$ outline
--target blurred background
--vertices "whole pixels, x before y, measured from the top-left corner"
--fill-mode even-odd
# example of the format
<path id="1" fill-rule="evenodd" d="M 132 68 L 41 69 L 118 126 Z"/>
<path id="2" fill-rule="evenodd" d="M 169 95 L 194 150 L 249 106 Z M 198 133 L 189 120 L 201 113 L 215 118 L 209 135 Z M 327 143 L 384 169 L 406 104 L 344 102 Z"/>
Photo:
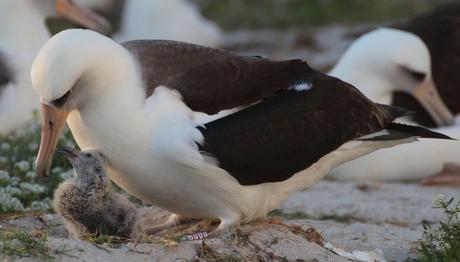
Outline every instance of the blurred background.
<path id="1" fill-rule="evenodd" d="M 120 42 L 136 39 L 173 39 L 226 49 L 241 54 L 262 56 L 277 60 L 298 58 L 305 60 L 314 68 L 327 72 L 336 64 L 352 42 L 360 36 L 381 26 L 401 25 L 413 18 L 452 4 L 460 5 L 460 0 L 198 0 L 73 0 L 77 3 L 90 8 L 107 19 L 112 27 L 111 38 Z M 67 28 L 79 27 L 55 12 L 54 0 L 0 0 L 0 221 L 23 215 L 34 215 L 53 212 L 52 205 L 53 192 L 61 182 L 73 176 L 73 170 L 67 160 L 60 156 L 55 157 L 50 177 L 46 180 L 36 178 L 34 164 L 40 141 L 40 120 L 38 99 L 30 84 L 30 67 L 37 51 L 54 34 Z M 397 183 L 374 183 L 324 181 L 292 198 L 275 213 L 286 219 L 303 219 L 310 218 L 335 220 L 341 223 L 361 222 L 391 225 L 404 241 L 403 254 L 392 254 L 395 245 L 391 244 L 388 253 L 395 256 L 395 261 L 403 261 L 421 236 L 421 221 L 435 222 L 445 217 L 439 211 L 432 211 L 431 201 L 436 194 L 459 197 L 459 189 L 419 187 L 418 181 L 409 185 L 407 177 L 401 176 Z M 59 146 L 77 147 L 70 132 L 66 130 Z M 422 157 L 406 165 L 413 168 L 428 160 Z M 149 8 L 133 7 L 127 3 L 150 3 Z M 11 77 L 1 75 L 3 68 L 10 67 Z M 385 157 L 384 165 L 399 167 Z M 374 226 L 363 229 L 366 233 L 376 231 Z M 428 150 L 416 150 L 412 157 L 417 158 L 420 153 Z M 368 243 L 367 235 L 362 234 L 362 243 Z M 447 155 L 458 159 L 458 155 L 449 151 Z M 381 228 L 382 234 L 390 232 L 386 226 Z M 11 127 L 5 129 L 7 120 L 11 120 Z M 456 211 L 448 214 L 460 214 L 459 203 Z M 357 165 L 371 174 L 367 166 Z M 457 247 L 459 227 L 451 234 L 457 234 Z M 438 165 L 442 165 L 444 160 L 441 155 Z M 404 162 L 406 157 L 394 156 Z M 130 16 L 123 17 L 128 8 Z M 457 164 L 455 172 L 460 173 L 460 168 Z M 411 72 L 416 76 L 421 72 Z M 343 225 L 339 224 L 337 228 L 342 229 Z M 455 132 L 460 133 L 458 125 Z"/>
<path id="2" fill-rule="evenodd" d="M 197 5 L 203 16 L 217 23 L 226 33 L 222 47 L 245 54 L 256 54 L 265 56 L 275 59 L 301 58 L 307 60 L 312 66 L 325 72 L 330 70 L 353 40 L 362 34 L 379 26 L 398 24 L 417 16 L 457 2 L 453 0 L 353 0 L 349 1 L 333 0 L 222 0 L 218 1 L 210 0 L 189 0 Z"/>
<path id="3" fill-rule="evenodd" d="M 258 29 L 275 28 L 280 29 L 295 28 L 308 29 L 314 26 L 322 26 L 334 24 L 346 24 L 351 25 L 365 23 L 385 23 L 390 20 L 405 19 L 430 10 L 442 5 L 455 2 L 454 0 L 353 0 L 346 1 L 338 0 L 221 0 L 217 1 L 213 0 L 192 0 L 202 11 L 203 15 L 216 22 L 223 28 L 227 30 L 232 30 L 244 28 Z"/>

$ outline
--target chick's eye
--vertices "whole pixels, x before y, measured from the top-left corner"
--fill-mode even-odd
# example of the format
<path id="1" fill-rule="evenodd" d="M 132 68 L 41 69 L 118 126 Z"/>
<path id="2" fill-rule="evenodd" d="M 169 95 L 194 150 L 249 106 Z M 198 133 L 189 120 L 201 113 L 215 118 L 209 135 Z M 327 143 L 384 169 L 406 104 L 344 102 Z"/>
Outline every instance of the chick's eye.
<path id="1" fill-rule="evenodd" d="M 86 153 L 85 156 L 85 157 L 90 158 L 91 156 L 91 154 L 90 153 Z"/>

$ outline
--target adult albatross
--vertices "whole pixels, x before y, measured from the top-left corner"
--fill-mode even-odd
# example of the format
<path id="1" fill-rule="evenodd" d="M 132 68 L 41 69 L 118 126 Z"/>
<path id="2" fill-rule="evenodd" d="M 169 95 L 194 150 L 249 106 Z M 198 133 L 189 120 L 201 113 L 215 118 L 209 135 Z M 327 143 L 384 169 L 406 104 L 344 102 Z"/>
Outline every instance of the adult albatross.
<path id="1" fill-rule="evenodd" d="M 432 78 L 438 92 L 441 98 L 453 115 L 460 115 L 460 76 L 457 71 L 460 64 L 460 48 L 458 44 L 460 40 L 460 3 L 457 2 L 446 5 L 429 13 L 422 15 L 398 25 L 393 28 L 401 30 L 407 34 L 415 36 L 419 38 L 429 51 L 430 57 L 430 66 Z M 416 121 L 424 126 L 437 127 L 448 125 L 450 123 L 441 123 L 434 117 L 430 114 L 430 110 L 423 105 L 417 105 L 417 101 L 415 101 L 409 97 L 397 93 L 392 103 L 399 105 L 403 105 L 411 110 L 417 110 Z"/>
<path id="2" fill-rule="evenodd" d="M 67 30 L 51 38 L 35 58 L 31 72 L 33 86 L 41 98 L 43 113 L 42 139 L 36 165 L 37 175 L 48 174 L 54 149 L 66 120 L 80 148 L 98 148 L 110 162 L 109 176 L 121 187 L 136 197 L 175 213 L 168 221 L 150 232 L 177 224 L 183 218 L 207 218 L 220 220 L 219 230 L 264 216 L 292 193 L 312 185 L 339 164 L 379 149 L 413 141 L 418 137 L 449 138 L 419 127 L 397 124 L 392 121 L 406 112 L 402 109 L 373 103 L 351 85 L 316 71 L 300 60 L 274 62 L 258 57 L 239 56 L 222 50 L 171 41 L 133 41 L 121 45 L 95 32 L 84 30 Z M 225 117 L 198 127 L 194 121 L 192 111 L 200 111 L 210 114 L 238 106 L 248 107 Z"/>
<path id="3" fill-rule="evenodd" d="M 455 52 L 445 53 L 438 50 L 433 53 L 421 38 L 411 33 L 397 29 L 381 28 L 363 35 L 353 43 L 333 69 L 330 74 L 352 84 L 372 100 L 381 103 L 390 103 L 394 105 L 408 107 L 416 112 L 413 118 L 407 119 L 408 123 L 426 124 L 431 125 L 436 122 L 440 127 L 434 130 L 456 138 L 460 138 L 460 126 L 445 126 L 453 124 L 454 114 L 460 114 L 459 101 L 451 98 L 460 96 L 460 90 L 457 86 L 460 81 L 460 77 L 456 71 L 458 60 Z M 393 180 L 415 180 L 427 178 L 441 171 L 446 162 L 460 164 L 460 143 L 453 141 L 426 141 L 426 143 L 417 143 L 401 146 L 392 150 L 382 150 L 345 164 L 332 171 L 331 175 L 339 179 L 367 179 L 388 181 Z M 435 176 L 431 181 L 437 184 L 454 185 L 460 183 L 460 176 L 454 174 L 448 178 L 445 174 L 441 179 L 444 183 L 434 182 L 439 179 Z M 456 47 L 450 46 L 450 51 Z M 442 45 L 449 46 L 449 42 Z"/>

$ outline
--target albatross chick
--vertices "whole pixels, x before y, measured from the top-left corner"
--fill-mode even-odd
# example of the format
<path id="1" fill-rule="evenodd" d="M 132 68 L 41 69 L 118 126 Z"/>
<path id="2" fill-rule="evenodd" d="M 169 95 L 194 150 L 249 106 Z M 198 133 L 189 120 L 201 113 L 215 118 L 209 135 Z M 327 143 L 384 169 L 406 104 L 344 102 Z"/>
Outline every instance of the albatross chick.
<path id="1" fill-rule="evenodd" d="M 68 148 L 63 148 L 56 151 L 63 155 L 70 161 L 74 168 L 74 177 L 67 180 L 60 185 L 55 192 L 54 197 L 54 208 L 57 213 L 63 217 L 65 225 L 72 238 L 81 238 L 90 233 L 99 233 L 124 237 L 136 237 L 140 229 L 138 221 L 138 210 L 135 205 L 122 195 L 111 191 L 109 187 L 109 178 L 106 172 L 107 163 L 102 154 L 94 150 L 80 151 Z"/>

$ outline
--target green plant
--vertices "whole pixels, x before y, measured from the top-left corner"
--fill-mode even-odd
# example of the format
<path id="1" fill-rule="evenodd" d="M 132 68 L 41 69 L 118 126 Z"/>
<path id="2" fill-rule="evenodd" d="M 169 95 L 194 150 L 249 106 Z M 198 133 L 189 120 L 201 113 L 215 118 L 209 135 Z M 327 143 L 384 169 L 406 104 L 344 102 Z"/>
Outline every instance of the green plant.
<path id="1" fill-rule="evenodd" d="M 421 257 L 418 261 L 443 262 L 456 261 L 456 262 L 460 261 L 460 201 L 455 201 L 454 198 L 447 199 L 446 197 L 440 196 L 435 199 L 434 203 L 434 207 L 442 210 L 447 217 L 446 222 L 440 222 L 434 227 L 427 222 L 423 223 L 424 230 L 423 237 L 420 246 Z"/>
<path id="2" fill-rule="evenodd" d="M 88 235 L 87 240 L 89 242 L 96 246 L 96 247 L 104 249 L 104 247 L 108 247 L 115 248 L 129 241 L 130 239 L 125 238 L 116 236 L 112 236 L 104 233 L 98 233 L 93 233 Z"/>
<path id="3" fill-rule="evenodd" d="M 46 211 L 51 209 L 51 201 L 54 190 L 61 182 L 71 176 L 73 172 L 69 163 L 63 157 L 56 157 L 49 178 L 44 179 L 36 178 L 34 170 L 34 163 L 40 141 L 40 126 L 39 122 L 35 120 L 30 123 L 19 131 L 9 136 L 0 138 L 0 213 L 36 211 Z M 60 143 L 66 145 L 76 147 L 69 130 L 65 130 Z"/>
<path id="4" fill-rule="evenodd" d="M 53 258 L 49 253 L 49 248 L 47 244 L 47 234 L 38 234 L 34 236 L 30 233 L 22 231 L 0 231 L 0 258 L 23 257 L 39 257 L 43 259 L 49 260 Z"/>

